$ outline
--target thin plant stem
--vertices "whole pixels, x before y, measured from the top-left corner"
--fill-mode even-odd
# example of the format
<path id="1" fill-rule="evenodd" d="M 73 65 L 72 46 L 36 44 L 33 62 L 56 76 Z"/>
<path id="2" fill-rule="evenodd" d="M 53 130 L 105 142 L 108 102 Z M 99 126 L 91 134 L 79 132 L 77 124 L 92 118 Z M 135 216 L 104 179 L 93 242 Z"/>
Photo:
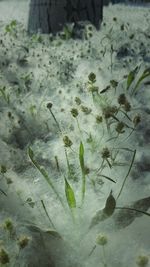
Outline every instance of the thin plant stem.
<path id="1" fill-rule="evenodd" d="M 132 153 L 134 153 L 132 158 L 131 163 L 129 167 L 129 169 L 127 173 L 127 175 L 126 175 L 120 190 L 118 195 L 117 198 L 117 200 L 120 196 L 124 187 L 126 181 L 129 175 L 134 162 L 136 153 L 136 150 L 134 150 L 134 152 Z"/>
<path id="2" fill-rule="evenodd" d="M 56 230 L 56 229 L 49 215 L 43 200 L 41 200 L 41 203 L 47 217 L 53 228 Z"/>

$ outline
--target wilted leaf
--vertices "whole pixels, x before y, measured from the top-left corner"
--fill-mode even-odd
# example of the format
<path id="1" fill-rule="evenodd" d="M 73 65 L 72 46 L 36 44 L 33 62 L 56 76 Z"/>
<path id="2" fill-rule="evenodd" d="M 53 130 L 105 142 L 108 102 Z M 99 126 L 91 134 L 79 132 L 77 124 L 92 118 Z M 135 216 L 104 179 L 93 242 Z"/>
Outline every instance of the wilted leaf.
<path id="1" fill-rule="evenodd" d="M 116 205 L 116 201 L 112 194 L 112 190 L 110 193 L 110 194 L 107 199 L 106 202 L 104 209 L 98 211 L 94 217 L 92 219 L 90 227 L 91 228 L 96 225 L 102 221 L 106 220 L 108 218 L 114 213 Z"/>
<path id="2" fill-rule="evenodd" d="M 131 224 L 136 218 L 141 216 L 145 214 L 145 215 L 150 216 L 150 213 L 147 213 L 147 211 L 150 207 L 150 197 L 146 197 L 148 198 L 141 199 L 135 202 L 131 205 L 124 207 L 116 207 L 116 209 L 121 209 L 117 211 L 116 211 L 113 217 L 113 218 L 118 229 L 124 228 Z"/>

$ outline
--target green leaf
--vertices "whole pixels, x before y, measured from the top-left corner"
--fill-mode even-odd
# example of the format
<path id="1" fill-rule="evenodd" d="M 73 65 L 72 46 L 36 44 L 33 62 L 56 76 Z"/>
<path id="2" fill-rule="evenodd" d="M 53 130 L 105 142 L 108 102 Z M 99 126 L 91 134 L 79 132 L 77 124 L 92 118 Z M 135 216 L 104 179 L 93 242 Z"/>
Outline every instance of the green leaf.
<path id="1" fill-rule="evenodd" d="M 114 213 L 116 206 L 116 201 L 112 194 L 112 191 L 111 191 L 106 201 L 104 209 L 98 211 L 94 217 L 93 217 L 91 222 L 90 227 L 91 228 L 96 225 L 102 221 L 106 220 L 107 219 Z"/>
<path id="2" fill-rule="evenodd" d="M 74 192 L 72 188 L 68 182 L 66 178 L 65 179 L 65 190 L 67 202 L 70 209 L 76 208 L 76 201 Z"/>
<path id="3" fill-rule="evenodd" d="M 116 183 L 116 181 L 109 177 L 105 175 L 100 174 L 99 176 L 103 177 L 108 180 L 114 183 Z"/>
<path id="4" fill-rule="evenodd" d="M 139 70 L 139 66 L 137 66 L 134 70 L 130 72 L 127 78 L 127 88 L 126 89 L 128 90 L 132 83 L 135 79 L 136 75 L 137 74 Z"/>

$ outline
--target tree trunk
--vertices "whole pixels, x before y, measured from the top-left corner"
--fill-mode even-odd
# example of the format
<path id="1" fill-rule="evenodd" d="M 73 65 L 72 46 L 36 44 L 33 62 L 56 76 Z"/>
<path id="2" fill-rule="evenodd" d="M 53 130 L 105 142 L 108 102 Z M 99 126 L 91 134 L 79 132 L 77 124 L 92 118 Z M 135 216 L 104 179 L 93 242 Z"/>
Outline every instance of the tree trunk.
<path id="1" fill-rule="evenodd" d="M 103 0 L 31 0 L 30 4 L 30 8 L 28 26 L 28 30 L 31 34 L 39 31 L 42 33 L 55 33 L 62 30 L 65 23 L 70 23 L 74 22 L 75 23 L 81 21 L 88 21 L 92 23 L 98 29 L 99 29 L 103 14 Z"/>

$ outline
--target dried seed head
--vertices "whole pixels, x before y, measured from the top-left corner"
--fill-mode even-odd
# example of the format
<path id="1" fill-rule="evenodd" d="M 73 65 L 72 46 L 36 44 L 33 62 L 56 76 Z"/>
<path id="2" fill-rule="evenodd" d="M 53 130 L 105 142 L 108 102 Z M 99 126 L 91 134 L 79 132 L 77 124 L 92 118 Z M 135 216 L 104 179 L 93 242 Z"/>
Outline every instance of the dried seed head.
<path id="1" fill-rule="evenodd" d="M 93 83 L 97 82 L 96 81 L 96 76 L 92 71 L 88 76 L 89 81 Z"/>
<path id="2" fill-rule="evenodd" d="M 23 235 L 25 236 L 20 236 L 18 239 L 18 244 L 20 248 L 21 249 L 25 248 L 28 244 L 30 240 L 30 237 Z"/>
<path id="3" fill-rule="evenodd" d="M 116 131 L 120 134 L 124 133 L 126 131 L 123 130 L 124 126 L 125 126 L 123 122 L 118 122 L 117 126 L 116 127 Z"/>
<path id="4" fill-rule="evenodd" d="M 126 112 L 130 112 L 131 110 L 131 105 L 127 100 L 124 105 L 124 109 Z"/>
<path id="5" fill-rule="evenodd" d="M 99 124 L 103 121 L 103 120 L 102 116 L 98 115 L 96 117 L 96 123 Z"/>
<path id="6" fill-rule="evenodd" d="M 113 116 L 117 111 L 118 110 L 116 106 L 107 106 L 107 107 L 103 109 L 103 113 L 105 118 L 107 119 Z"/>
<path id="7" fill-rule="evenodd" d="M 136 263 L 139 267 L 146 267 L 148 264 L 149 260 L 148 256 L 142 255 L 140 255 L 137 260 Z"/>
<path id="8" fill-rule="evenodd" d="M 120 94 L 118 98 L 118 102 L 120 105 L 124 105 L 125 104 L 127 100 L 125 94 Z"/>
<path id="9" fill-rule="evenodd" d="M 75 101 L 77 105 L 80 105 L 81 103 L 81 99 L 79 97 L 75 97 Z"/>
<path id="10" fill-rule="evenodd" d="M 107 147 L 103 148 L 103 149 L 101 153 L 103 159 L 105 159 L 110 158 L 111 154 L 108 148 Z"/>
<path id="11" fill-rule="evenodd" d="M 113 88 L 116 88 L 118 86 L 118 82 L 115 80 L 110 80 L 110 83 Z"/>
<path id="12" fill-rule="evenodd" d="M 64 135 L 63 140 L 65 147 L 71 147 L 73 143 L 72 142 L 69 138 L 68 136 L 65 136 Z"/>
<path id="13" fill-rule="evenodd" d="M 91 113 L 92 109 L 82 105 L 81 108 L 82 112 L 83 112 L 87 115 Z"/>
<path id="14" fill-rule="evenodd" d="M 1 165 L 0 171 L 3 175 L 4 174 L 7 172 L 7 169 L 5 165 Z"/>
<path id="15" fill-rule="evenodd" d="M 96 242 L 98 245 L 105 246 L 108 242 L 107 236 L 99 234 L 96 239 Z"/>
<path id="16" fill-rule="evenodd" d="M 75 118 L 78 116 L 78 110 L 76 108 L 72 108 L 71 111 L 72 116 Z"/>
<path id="17" fill-rule="evenodd" d="M 141 116 L 137 114 L 137 116 L 136 114 L 134 118 L 133 119 L 133 123 L 135 128 L 141 121 Z"/>
<path id="18" fill-rule="evenodd" d="M 9 231 L 10 232 L 14 231 L 13 230 L 13 223 L 11 219 L 6 219 L 4 222 L 3 226 L 5 230 Z"/>
<path id="19" fill-rule="evenodd" d="M 47 105 L 47 108 L 50 109 L 51 109 L 53 105 L 50 101 Z"/>
<path id="20" fill-rule="evenodd" d="M 7 252 L 4 248 L 0 248 L 0 262 L 1 264 L 5 264 L 9 263 L 9 256 Z"/>

